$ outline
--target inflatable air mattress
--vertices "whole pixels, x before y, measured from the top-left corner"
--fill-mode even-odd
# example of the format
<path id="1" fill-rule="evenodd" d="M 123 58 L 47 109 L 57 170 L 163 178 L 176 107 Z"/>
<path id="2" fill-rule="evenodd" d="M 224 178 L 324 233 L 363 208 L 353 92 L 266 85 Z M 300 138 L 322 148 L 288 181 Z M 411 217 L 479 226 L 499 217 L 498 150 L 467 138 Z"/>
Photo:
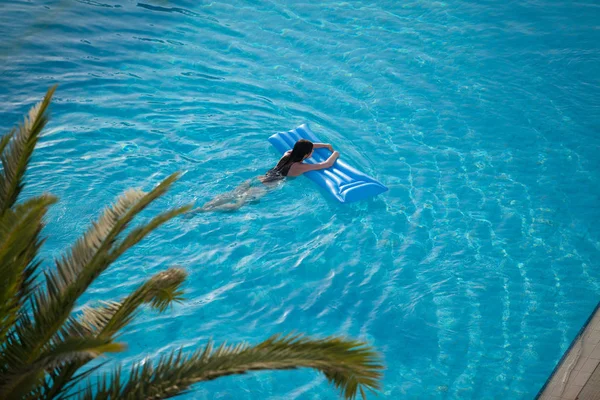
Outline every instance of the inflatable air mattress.
<path id="1" fill-rule="evenodd" d="M 338 200 L 343 203 L 353 202 L 363 200 L 375 196 L 388 190 L 385 186 L 376 180 L 352 167 L 342 160 L 338 159 L 333 166 L 327 169 L 306 172 L 304 175 L 328 191 Z M 306 123 L 296 128 L 287 132 L 281 132 L 273 135 L 269 138 L 269 142 L 282 154 L 293 148 L 296 141 L 300 139 L 307 139 L 314 143 L 321 143 L 310 129 Z M 320 149 L 315 149 L 312 156 L 303 162 L 313 164 L 323 162 L 327 160 L 331 153 L 328 149 L 322 148 Z"/>

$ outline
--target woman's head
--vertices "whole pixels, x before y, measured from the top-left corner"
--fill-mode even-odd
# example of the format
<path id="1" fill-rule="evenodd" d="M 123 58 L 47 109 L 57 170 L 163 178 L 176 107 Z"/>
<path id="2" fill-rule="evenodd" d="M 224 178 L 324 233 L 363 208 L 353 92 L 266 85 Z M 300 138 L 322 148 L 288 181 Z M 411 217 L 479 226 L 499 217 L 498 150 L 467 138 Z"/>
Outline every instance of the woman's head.
<path id="1" fill-rule="evenodd" d="M 309 141 L 304 139 L 299 139 L 295 144 L 291 152 L 285 155 L 280 160 L 274 170 L 277 171 L 283 176 L 287 176 L 288 173 L 292 165 L 297 162 L 300 162 L 307 158 L 311 156 L 313 151 L 313 143 Z"/>
<path id="2" fill-rule="evenodd" d="M 299 162 L 311 156 L 313 151 L 313 143 L 305 139 L 299 139 L 295 144 L 290 155 L 291 162 Z"/>

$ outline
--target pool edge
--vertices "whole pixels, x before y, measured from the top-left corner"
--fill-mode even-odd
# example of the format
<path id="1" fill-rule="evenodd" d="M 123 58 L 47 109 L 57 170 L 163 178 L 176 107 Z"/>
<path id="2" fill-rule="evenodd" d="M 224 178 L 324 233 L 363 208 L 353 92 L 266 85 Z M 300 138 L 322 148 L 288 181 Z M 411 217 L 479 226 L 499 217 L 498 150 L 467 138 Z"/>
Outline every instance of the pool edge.
<path id="1" fill-rule="evenodd" d="M 560 396 L 552 396 L 551 393 L 544 395 L 545 390 L 547 389 L 552 381 L 556 376 L 557 373 L 563 365 L 566 360 L 570 355 L 574 347 L 577 343 L 580 340 L 594 318 L 597 314 L 600 315 L 600 300 L 594 308 L 572 341 L 569 346 L 555 366 L 548 378 L 538 392 L 534 399 L 537 400 L 541 400 L 543 396 L 550 399 L 557 398 L 562 398 L 567 397 L 562 395 Z M 568 381 L 564 384 L 566 385 L 570 382 Z M 585 383 L 583 386 L 585 387 Z"/>

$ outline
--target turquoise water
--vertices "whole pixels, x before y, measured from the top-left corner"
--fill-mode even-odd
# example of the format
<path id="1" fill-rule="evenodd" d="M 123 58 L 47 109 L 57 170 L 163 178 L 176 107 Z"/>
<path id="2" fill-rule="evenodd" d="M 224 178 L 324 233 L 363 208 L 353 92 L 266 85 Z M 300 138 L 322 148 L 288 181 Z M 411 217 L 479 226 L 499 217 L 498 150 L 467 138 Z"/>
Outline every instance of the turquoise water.
<path id="1" fill-rule="evenodd" d="M 187 1 L 51 0 L 2 2 L 0 16 L 0 126 L 5 133 L 51 84 L 59 83 L 51 121 L 30 169 L 28 195 L 48 190 L 62 199 L 51 211 L 44 254 L 52 258 L 74 241 L 103 206 L 130 185 L 148 189 L 175 170 L 187 172 L 173 190 L 151 210 L 196 201 L 200 203 L 273 166 L 278 153 L 266 142 L 269 135 L 308 122 L 318 136 L 332 143 L 347 161 L 386 184 L 391 191 L 371 201 L 341 206 L 305 178 L 291 181 L 259 203 L 232 214 L 210 214 L 171 222 L 129 253 L 95 284 L 87 301 L 123 296 L 151 275 L 175 263 L 188 267 L 187 301 L 160 317 L 146 310 L 122 337 L 130 349 L 117 359 L 129 364 L 141 354 L 155 356 L 178 346 L 199 346 L 208 339 L 255 342 L 275 332 L 304 331 L 315 335 L 346 334 L 368 340 L 383 352 L 387 368 L 380 398 L 435 399 L 530 399 L 535 395 L 600 298 L 600 156 L 600 53 L 599 6 L 593 2 L 524 1 L 292 2 L 265 1 L 213 3 Z M 338 395 L 319 374 L 309 371 L 250 374 L 199 385 L 185 399 L 337 399 Z"/>

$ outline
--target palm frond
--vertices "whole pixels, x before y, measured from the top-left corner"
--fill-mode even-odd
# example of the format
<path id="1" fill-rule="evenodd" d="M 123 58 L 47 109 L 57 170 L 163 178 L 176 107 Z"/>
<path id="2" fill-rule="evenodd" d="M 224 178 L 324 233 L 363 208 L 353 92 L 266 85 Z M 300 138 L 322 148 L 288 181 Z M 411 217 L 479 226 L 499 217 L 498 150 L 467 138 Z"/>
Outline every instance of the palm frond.
<path id="1" fill-rule="evenodd" d="M 88 338 L 77 338 L 73 339 L 68 339 L 60 343 L 54 344 L 41 354 L 39 358 L 30 364 L 14 370 L 2 375 L 0 382 L 0 398 L 20 398 L 29 393 L 38 386 L 44 378 L 45 372 L 54 368 L 62 364 L 76 361 L 80 359 L 92 359 L 106 353 L 124 351 L 125 345 L 118 343 L 113 343 L 110 339 Z"/>
<path id="2" fill-rule="evenodd" d="M 122 306 L 122 302 L 116 301 L 101 301 L 99 306 L 91 307 L 92 306 L 87 306 L 82 309 L 82 314 L 77 318 L 78 324 L 87 330 L 88 334 L 93 335 L 98 335 L 109 322 Z"/>
<path id="3" fill-rule="evenodd" d="M 116 199 L 113 205 L 106 208 L 98 220 L 93 222 L 91 226 L 83 236 L 77 240 L 70 250 L 66 254 L 56 261 L 57 271 L 50 278 L 54 283 L 53 290 L 59 291 L 63 290 L 69 285 L 76 281 L 83 269 L 90 261 L 103 244 L 110 233 L 121 218 L 139 201 L 147 194 L 140 190 L 130 189 Z"/>
<path id="4" fill-rule="evenodd" d="M 146 224 L 132 230 L 132 232 L 114 248 L 118 235 L 127 229 L 132 220 L 151 203 L 164 194 L 179 177 L 179 173 L 175 173 L 165 179 L 150 192 L 146 193 L 133 204 L 119 219 L 115 221 L 111 229 L 106 234 L 103 241 L 98 247 L 95 253 L 88 262 L 74 281 L 66 288 L 62 292 L 74 291 L 76 293 L 83 293 L 92 282 L 107 268 L 109 264 L 115 261 L 128 249 L 139 242 L 153 230 L 169 220 L 189 210 L 191 206 L 186 206 L 174 209 L 159 215 Z"/>
<path id="5" fill-rule="evenodd" d="M 23 187 L 23 177 L 25 173 L 30 159 L 38 140 L 40 134 L 49 119 L 46 112 L 56 87 L 55 85 L 48 90 L 43 100 L 31 109 L 28 116 L 15 132 L 14 135 L 8 135 L 10 143 L 4 137 L 0 142 L 0 147 L 2 151 L 0 159 L 4 170 L 0 174 L 0 215 L 14 205 Z M 11 141 L 10 136 L 13 136 Z"/>
<path id="6" fill-rule="evenodd" d="M 147 193 L 135 190 L 127 192 L 116 201 L 114 205 L 106 210 L 102 216 L 74 246 L 69 253 L 57 262 L 58 274 L 50 275 L 48 291 L 52 293 L 62 293 L 72 291 L 76 293 L 82 293 L 106 268 L 109 264 L 117 259 L 127 248 L 123 248 L 118 252 L 113 251 L 113 247 L 118 236 L 126 229 L 133 219 L 151 203 L 164 194 L 178 178 L 179 174 L 175 173 L 164 180 L 151 191 Z M 172 213 L 171 219 L 179 213 Z M 153 230 L 149 229 L 146 234 Z"/>
<path id="7" fill-rule="evenodd" d="M 28 356 L 25 364 L 36 358 L 41 350 L 60 329 L 63 324 L 67 321 L 76 301 L 102 272 L 124 252 L 121 244 L 117 253 L 112 248 L 119 233 L 126 229 L 135 216 L 144 209 L 153 201 L 166 192 L 170 186 L 177 178 L 179 174 L 173 174 L 162 182 L 150 192 L 145 194 L 129 207 L 127 211 L 116 220 L 109 232 L 102 235 L 104 239 L 101 243 L 94 240 L 96 234 L 100 234 L 101 229 L 91 228 L 89 238 L 93 252 L 87 264 L 80 268 L 74 264 L 61 268 L 59 272 L 50 271 L 46 275 L 46 287 L 41 287 L 35 293 L 31 307 L 33 322 L 19 329 L 19 336 L 27 338 L 27 343 L 31 347 L 27 349 Z M 87 250 L 81 250 L 80 255 L 87 254 Z M 179 214 L 176 212 L 170 212 L 171 217 Z M 113 207 L 114 214 L 118 215 L 118 211 Z M 144 237 L 150 230 L 144 230 Z M 73 248 L 80 249 L 77 243 Z M 87 243 L 81 242 L 82 248 Z M 167 219 L 159 221 L 163 224 Z M 78 272 L 74 277 L 70 274 Z M 63 260 L 69 259 L 68 255 Z M 159 225 L 155 224 L 153 228 Z"/>
<path id="8" fill-rule="evenodd" d="M 139 306 L 145 303 L 150 303 L 152 307 L 162 312 L 174 301 L 181 301 L 183 292 L 180 289 L 188 274 L 181 268 L 170 268 L 167 270 L 159 273 L 154 276 L 124 300 L 114 312 L 111 317 L 98 333 L 102 337 L 111 337 L 123 328 L 133 317 Z"/>
<path id="9" fill-rule="evenodd" d="M 143 196 L 123 217 L 119 219 L 112 230 L 107 236 L 105 240 L 106 248 L 107 249 L 111 246 L 119 234 L 123 232 L 129 225 L 135 217 L 155 200 L 165 194 L 173 183 L 180 177 L 180 173 L 174 173 L 165 179 L 151 191 Z M 123 253 L 126 249 L 126 248 L 115 254 L 117 257 Z"/>
<path id="10" fill-rule="evenodd" d="M 153 231 L 166 222 L 175 217 L 185 213 L 192 209 L 192 205 L 184 205 L 186 206 L 179 207 L 160 214 L 152 219 L 149 223 L 145 224 L 134 229 L 117 245 L 115 250 L 111 253 L 111 257 L 117 258 L 124 253 L 124 252 L 138 243 L 151 232 Z"/>
<path id="11" fill-rule="evenodd" d="M 152 231 L 169 220 L 189 210 L 192 206 L 185 206 L 160 214 L 148 223 L 134 229 L 123 241 L 119 243 L 117 248 L 112 251 L 108 254 L 101 248 L 76 280 L 62 291 L 57 290 L 57 286 L 51 276 L 47 276 L 48 286 L 48 292 L 52 295 L 48 298 L 41 294 L 35 299 L 39 299 L 38 304 L 43 305 L 48 304 L 47 308 L 40 308 L 41 312 L 33 315 L 44 317 L 42 314 L 53 315 L 53 321 L 56 321 L 57 315 L 67 307 L 71 311 L 75 303 L 71 299 L 75 298 L 81 295 L 109 264 L 113 262 L 129 248 L 139 242 Z M 167 298 L 160 299 L 159 295 L 173 295 L 174 300 L 178 298 L 179 292 L 175 290 L 173 293 L 162 291 L 152 296 L 152 302 L 154 306 L 165 306 L 169 303 Z M 62 318 L 63 324 L 68 316 L 63 313 Z M 60 324 L 55 323 L 55 332 L 60 328 Z M 48 312 L 45 310 L 54 310 L 54 312 Z"/>
<path id="12" fill-rule="evenodd" d="M 149 283 L 145 299 L 146 302 L 151 304 L 152 307 L 160 312 L 164 312 L 170 306 L 174 303 L 181 303 L 184 299 L 184 293 L 181 287 L 187 277 L 187 272 L 181 268 L 173 267 L 154 276 Z"/>
<path id="13" fill-rule="evenodd" d="M 44 347 L 53 341 L 64 337 L 66 330 L 62 328 L 70 319 L 70 315 L 77 300 L 101 273 L 126 250 L 126 245 L 134 245 L 152 230 L 169 219 L 186 211 L 190 207 L 185 207 L 162 214 L 155 218 L 146 225 L 132 231 L 123 242 L 120 242 L 117 249 L 112 248 L 119 234 L 126 229 L 135 216 L 168 190 L 170 186 L 177 178 L 179 174 L 173 174 L 162 182 L 150 192 L 144 195 L 136 202 L 116 221 L 86 265 L 82 267 L 75 280 L 63 269 L 62 277 L 55 272 L 47 272 L 46 277 L 46 288 L 40 287 L 35 292 L 31 302 L 31 316 L 15 327 L 15 336 L 20 340 L 8 341 L 5 347 L 5 352 L 12 355 L 11 359 L 16 363 L 9 366 L 14 369 L 31 363 L 38 358 Z M 67 286 L 63 285 L 67 280 L 71 281 Z M 134 238 L 127 241 L 130 236 Z"/>
<path id="14" fill-rule="evenodd" d="M 72 393 L 72 389 L 78 385 L 83 380 L 95 373 L 106 365 L 108 361 L 97 363 L 94 366 L 86 368 L 85 370 L 77 374 L 76 374 L 78 367 L 71 364 L 66 367 L 74 371 L 71 373 L 64 373 L 66 372 L 65 368 L 57 368 L 54 370 L 49 372 L 49 376 L 39 390 L 32 399 L 39 400 L 62 400 L 75 397 L 75 394 Z"/>
<path id="15" fill-rule="evenodd" d="M 171 268 L 167 270 L 156 274 L 121 302 L 103 302 L 103 307 L 84 307 L 83 315 L 80 320 L 81 324 L 89 329 L 90 333 L 102 337 L 111 337 L 121 330 L 131 321 L 139 307 L 145 303 L 149 303 L 154 308 L 163 313 L 171 303 L 181 301 L 183 293 L 180 288 L 187 276 L 185 270 L 178 268 Z"/>
<path id="16" fill-rule="evenodd" d="M 0 277 L 0 337 L 0 346 L 4 344 L 6 335 L 17 320 L 19 312 L 24 305 L 30 294 L 35 273 L 39 263 L 35 258 L 43 241 L 40 237 L 40 233 L 43 226 L 43 221 L 49 206 L 57 200 L 51 196 L 46 195 L 33 198 L 15 208 L 6 210 L 0 217 Z"/>
<path id="17" fill-rule="evenodd" d="M 16 129 L 14 127 L 9 133 L 3 136 L 2 137 L 0 140 L 0 156 L 4 151 L 4 150 L 14 135 L 14 134 L 16 131 Z"/>
<path id="18" fill-rule="evenodd" d="M 188 274 L 181 268 L 171 268 L 155 275 L 122 301 L 118 302 L 103 302 L 101 307 L 85 307 L 76 325 L 71 327 L 84 330 L 85 334 L 104 339 L 111 339 L 133 319 L 141 305 L 147 303 L 162 312 L 174 301 L 180 301 L 182 293 L 180 287 Z M 65 364 L 53 371 L 47 381 L 43 398 L 50 399 L 66 393 L 76 380 L 83 379 L 85 375 L 74 378 L 76 371 L 94 358 L 92 357 L 83 357 Z"/>
<path id="19" fill-rule="evenodd" d="M 113 399 L 149 399 L 170 398 L 188 390 L 192 384 L 234 374 L 243 374 L 249 371 L 294 369 L 303 367 L 315 369 L 325 374 L 326 378 L 342 393 L 345 399 L 355 399 L 359 392 L 364 398 L 365 390 L 374 391 L 380 389 L 381 372 L 383 368 L 379 354 L 363 342 L 333 337 L 322 339 L 313 339 L 297 335 L 291 335 L 283 337 L 277 335 L 255 346 L 245 344 L 231 345 L 222 345 L 214 350 L 212 342 L 204 348 L 191 354 L 186 354 L 181 350 L 175 351 L 166 356 L 161 357 L 156 364 L 147 360 L 134 366 L 127 381 L 121 381 L 121 371 L 117 370 L 112 376 L 102 376 L 94 385 L 91 381 L 78 398 L 86 400 Z"/>

